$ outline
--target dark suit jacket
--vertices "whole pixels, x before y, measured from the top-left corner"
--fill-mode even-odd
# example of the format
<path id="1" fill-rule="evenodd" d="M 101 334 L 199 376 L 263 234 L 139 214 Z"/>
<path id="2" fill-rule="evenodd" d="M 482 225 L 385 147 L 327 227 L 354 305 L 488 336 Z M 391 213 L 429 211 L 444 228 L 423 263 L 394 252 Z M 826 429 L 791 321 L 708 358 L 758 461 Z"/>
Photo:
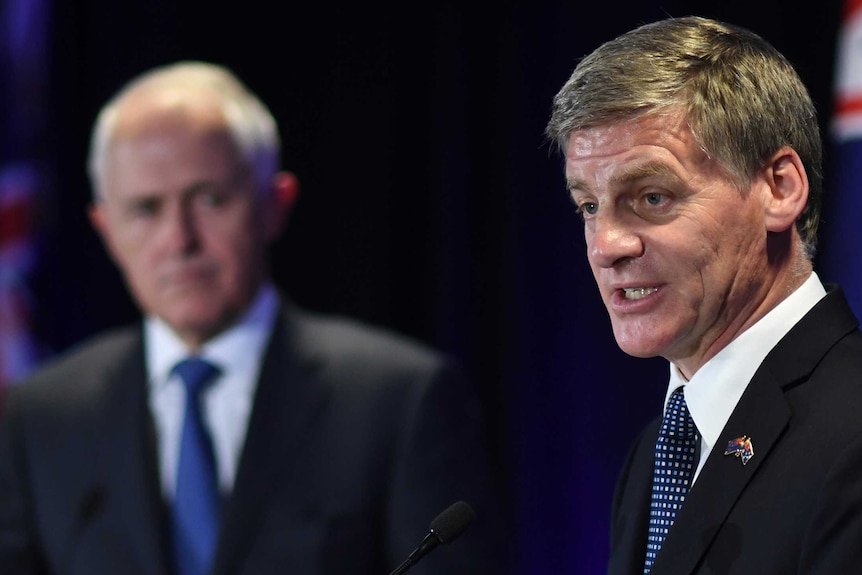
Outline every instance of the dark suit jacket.
<path id="1" fill-rule="evenodd" d="M 840 289 L 833 289 L 770 352 L 749 384 L 707 460 L 658 555 L 651 575 L 716 574 L 765 575 L 811 574 L 838 575 L 862 573 L 862 335 Z M 655 420 L 640 437 L 621 475 L 613 508 L 609 575 L 642 574 L 649 518 L 653 453 L 659 422 Z M 745 467 L 739 458 L 723 455 L 728 442 L 744 434 L 751 436 L 755 454 Z"/>
<path id="2" fill-rule="evenodd" d="M 473 506 L 479 519 L 461 538 L 421 560 L 409 574 L 497 574 L 493 558 L 501 521 L 482 435 L 480 405 L 467 383 L 451 365 L 429 350 L 387 333 L 344 320 L 325 319 L 293 309 L 280 318 L 266 353 L 233 494 L 227 503 L 214 574 L 388 575 L 427 535 L 430 521 L 442 510 L 461 498 Z M 74 575 L 170 573 L 166 512 L 158 481 L 154 432 L 148 408 L 141 329 L 136 327 L 103 336 L 45 367 L 28 381 L 10 389 L 0 421 L 0 573 L 7 575 L 46 573 Z"/>

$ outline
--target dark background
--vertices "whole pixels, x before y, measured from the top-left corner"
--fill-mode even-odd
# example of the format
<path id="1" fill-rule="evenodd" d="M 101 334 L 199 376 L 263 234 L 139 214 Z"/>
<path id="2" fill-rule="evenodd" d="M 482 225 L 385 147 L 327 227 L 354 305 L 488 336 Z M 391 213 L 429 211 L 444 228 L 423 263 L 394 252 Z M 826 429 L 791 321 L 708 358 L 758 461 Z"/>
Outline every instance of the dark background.
<path id="1" fill-rule="evenodd" d="M 830 119 L 836 35 L 841 13 L 840 2 L 819 2 L 816 8 L 790 9 L 785 2 L 567 2 L 506 0 L 488 4 L 448 2 L 357 3 L 163 0 L 119 2 L 112 0 L 53 1 L 46 129 L 39 148 L 49 176 L 39 217 L 43 257 L 32 284 L 37 332 L 50 355 L 101 329 L 137 319 L 137 313 L 85 216 L 90 192 L 84 169 L 90 127 L 100 106 L 127 80 L 151 66 L 186 57 L 214 61 L 230 66 L 273 109 L 285 144 L 284 165 L 298 174 L 304 189 L 288 231 L 272 253 L 277 282 L 301 305 L 315 310 L 348 314 L 401 331 L 460 357 L 484 395 L 488 409 L 488 429 L 500 474 L 511 496 L 514 572 L 520 574 L 601 573 L 607 556 L 608 517 L 614 481 L 628 447 L 643 424 L 660 412 L 667 379 L 667 362 L 629 358 L 617 348 L 584 255 L 582 226 L 564 191 L 561 159 L 543 139 L 551 99 L 584 53 L 638 24 L 666 16 L 705 15 L 749 27 L 773 43 L 792 61 L 810 89 L 825 129 Z"/>

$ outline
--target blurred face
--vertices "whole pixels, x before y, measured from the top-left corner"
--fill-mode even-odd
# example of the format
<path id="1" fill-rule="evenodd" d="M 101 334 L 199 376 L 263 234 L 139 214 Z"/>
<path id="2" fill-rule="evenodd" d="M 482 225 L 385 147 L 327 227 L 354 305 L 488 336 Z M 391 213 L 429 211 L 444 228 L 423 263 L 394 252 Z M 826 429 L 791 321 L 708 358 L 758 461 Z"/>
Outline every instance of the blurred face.
<path id="1" fill-rule="evenodd" d="M 763 185 L 742 192 L 721 175 L 718 166 L 700 148 L 680 115 L 647 117 L 572 133 L 566 152 L 566 173 L 569 190 L 584 220 L 588 259 L 611 320 L 617 342 L 624 351 L 638 357 L 662 356 L 675 363 L 688 377 L 746 327 L 769 286 Z"/>
<path id="2" fill-rule="evenodd" d="M 253 175 L 241 159 L 216 110 L 202 106 L 193 111 L 130 115 L 131 120 L 120 119 L 109 154 L 104 182 L 105 198 L 91 209 L 91 217 L 142 309 L 165 320 L 193 348 L 227 328 L 246 310 L 266 276 L 266 244 L 274 235 L 274 228 L 261 214 L 266 207 L 258 204 Z"/>

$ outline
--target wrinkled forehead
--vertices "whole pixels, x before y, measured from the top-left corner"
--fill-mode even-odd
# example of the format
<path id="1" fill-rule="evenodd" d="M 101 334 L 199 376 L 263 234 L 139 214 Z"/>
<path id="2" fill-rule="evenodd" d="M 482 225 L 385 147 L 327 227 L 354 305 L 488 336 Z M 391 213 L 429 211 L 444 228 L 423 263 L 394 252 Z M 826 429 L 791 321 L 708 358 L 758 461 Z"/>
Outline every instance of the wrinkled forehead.
<path id="1" fill-rule="evenodd" d="M 693 153 L 703 151 L 691 130 L 685 114 L 678 112 L 673 113 L 647 114 L 598 124 L 572 131 L 569 136 L 565 150 L 566 162 L 587 158 L 596 158 L 621 154 L 637 146 L 680 147 L 690 147 Z"/>
<path id="2" fill-rule="evenodd" d="M 718 163 L 705 152 L 689 128 L 684 116 L 650 115 L 578 130 L 571 133 L 566 151 L 565 172 L 567 190 L 586 192 L 649 178 L 684 181 L 696 177 L 726 179 Z"/>

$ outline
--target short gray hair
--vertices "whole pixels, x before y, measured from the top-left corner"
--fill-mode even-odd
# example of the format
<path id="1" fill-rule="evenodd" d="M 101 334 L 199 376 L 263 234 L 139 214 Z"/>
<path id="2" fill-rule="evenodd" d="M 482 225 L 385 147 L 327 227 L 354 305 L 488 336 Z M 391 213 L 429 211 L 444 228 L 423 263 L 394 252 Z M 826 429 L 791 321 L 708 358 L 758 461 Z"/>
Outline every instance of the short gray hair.
<path id="1" fill-rule="evenodd" d="M 225 67 L 201 61 L 182 61 L 153 69 L 131 80 L 101 109 L 92 131 L 88 162 L 88 171 L 96 201 L 104 198 L 103 179 L 109 150 L 116 125 L 120 105 L 129 96 L 143 90 L 157 90 L 182 86 L 207 89 L 221 99 L 227 125 L 242 155 L 254 172 L 259 189 L 265 189 L 280 168 L 280 142 L 276 120 L 263 102 L 240 81 L 238 77 Z"/>
<path id="2" fill-rule="evenodd" d="M 809 179 L 810 188 L 808 202 L 796 224 L 809 258 L 814 256 L 822 193 L 822 140 L 815 109 L 807 90 L 790 63 L 771 44 L 752 32 L 736 26 L 699 17 L 667 19 L 641 26 L 605 43 L 580 61 L 570 78 L 554 98 L 546 135 L 564 151 L 571 133 L 583 129 L 682 108 L 694 136 L 706 153 L 720 164 L 729 178 L 739 186 L 747 185 L 769 157 L 785 145 L 799 153 Z"/>

